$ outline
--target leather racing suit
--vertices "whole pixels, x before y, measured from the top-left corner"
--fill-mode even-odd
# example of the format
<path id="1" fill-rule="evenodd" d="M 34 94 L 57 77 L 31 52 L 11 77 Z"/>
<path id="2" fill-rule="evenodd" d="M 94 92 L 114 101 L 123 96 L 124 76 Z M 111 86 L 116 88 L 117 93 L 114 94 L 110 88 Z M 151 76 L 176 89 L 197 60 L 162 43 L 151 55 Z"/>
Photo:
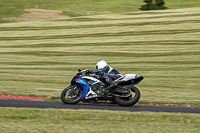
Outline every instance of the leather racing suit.
<path id="1" fill-rule="evenodd" d="M 113 81 L 122 76 L 118 71 L 110 66 L 105 66 L 104 68 L 100 69 L 98 69 L 90 71 L 90 73 L 95 73 L 94 77 L 98 78 L 103 81 L 108 85 L 112 85 Z"/>

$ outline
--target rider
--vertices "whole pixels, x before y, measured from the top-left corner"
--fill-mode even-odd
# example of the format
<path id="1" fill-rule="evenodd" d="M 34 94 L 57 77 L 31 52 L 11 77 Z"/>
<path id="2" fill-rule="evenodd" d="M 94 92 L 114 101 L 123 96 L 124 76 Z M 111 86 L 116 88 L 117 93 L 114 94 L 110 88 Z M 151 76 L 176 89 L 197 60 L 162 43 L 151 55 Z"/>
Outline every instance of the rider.
<path id="1" fill-rule="evenodd" d="M 118 71 L 110 66 L 107 65 L 106 61 L 102 60 L 100 61 L 96 64 L 96 70 L 89 71 L 89 73 L 93 73 L 97 74 L 93 76 L 100 78 L 105 81 L 109 86 L 110 84 L 110 86 L 106 88 L 111 88 L 115 85 L 111 84 L 114 82 L 112 81 L 122 76 Z"/>

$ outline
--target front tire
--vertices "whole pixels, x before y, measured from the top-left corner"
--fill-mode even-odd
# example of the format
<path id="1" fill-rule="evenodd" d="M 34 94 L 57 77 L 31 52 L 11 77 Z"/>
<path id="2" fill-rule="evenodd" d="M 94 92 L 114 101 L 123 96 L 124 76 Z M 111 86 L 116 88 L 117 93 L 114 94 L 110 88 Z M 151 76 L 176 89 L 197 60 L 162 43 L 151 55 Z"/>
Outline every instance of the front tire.
<path id="1" fill-rule="evenodd" d="M 140 92 L 138 88 L 134 86 L 133 86 L 128 89 L 131 91 L 131 95 L 128 97 L 122 97 L 116 96 L 115 95 L 114 100 L 118 105 L 123 106 L 132 106 L 138 102 L 140 98 Z"/>
<path id="2" fill-rule="evenodd" d="M 70 86 L 64 89 L 61 94 L 61 101 L 66 104 L 75 104 L 81 101 L 82 95 L 83 95 L 83 91 L 82 87 L 81 87 L 77 85 L 70 85 Z"/>

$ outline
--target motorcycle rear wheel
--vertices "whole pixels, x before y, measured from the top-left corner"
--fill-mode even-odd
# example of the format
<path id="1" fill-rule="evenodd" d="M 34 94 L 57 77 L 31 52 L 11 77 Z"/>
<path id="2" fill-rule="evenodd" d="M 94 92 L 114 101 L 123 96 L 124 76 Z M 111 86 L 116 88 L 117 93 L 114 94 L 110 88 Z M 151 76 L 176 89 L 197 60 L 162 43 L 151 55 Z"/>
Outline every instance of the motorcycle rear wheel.
<path id="1" fill-rule="evenodd" d="M 61 101 L 66 104 L 75 104 L 81 101 L 82 95 L 83 95 L 83 91 L 82 87 L 81 87 L 77 85 L 70 85 L 70 86 L 64 89 L 61 94 Z"/>
<path id="2" fill-rule="evenodd" d="M 118 105 L 123 106 L 132 106 L 138 102 L 140 98 L 140 92 L 138 88 L 134 86 L 132 86 L 132 87 L 128 89 L 131 91 L 131 95 L 128 97 L 122 97 L 116 96 L 115 95 L 114 100 Z"/>

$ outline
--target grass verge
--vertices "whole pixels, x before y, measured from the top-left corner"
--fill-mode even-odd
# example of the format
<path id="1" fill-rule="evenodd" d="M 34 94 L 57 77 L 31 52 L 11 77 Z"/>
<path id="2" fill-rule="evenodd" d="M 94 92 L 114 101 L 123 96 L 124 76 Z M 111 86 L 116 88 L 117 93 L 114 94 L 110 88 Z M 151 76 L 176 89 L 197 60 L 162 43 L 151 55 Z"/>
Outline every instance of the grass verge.
<path id="1" fill-rule="evenodd" d="M 78 20 L 74 18 L 70 21 L 47 21 L 27 22 L 3 24 L 0 25 L 0 74 L 1 94 L 43 97 L 47 100 L 59 100 L 60 94 L 65 87 L 69 85 L 71 79 L 78 69 L 95 69 L 96 61 L 104 59 L 110 65 L 118 70 L 123 74 L 132 73 L 143 75 L 146 78 L 138 86 L 142 95 L 138 104 L 147 105 L 177 106 L 194 107 L 200 107 L 200 99 L 199 94 L 200 78 L 199 61 L 200 57 L 199 38 L 199 21 L 200 17 L 198 16 L 199 8 L 183 9 L 161 11 L 163 13 L 158 15 L 157 11 L 153 11 L 149 14 L 136 12 L 137 14 L 111 14 L 83 17 L 90 18 L 86 21 Z"/>
<path id="2" fill-rule="evenodd" d="M 18 17 L 23 14 L 25 9 L 35 8 L 36 3 L 37 4 L 39 9 L 60 10 L 78 11 L 87 14 L 88 11 L 94 11 L 103 13 L 108 12 L 116 12 L 120 13 L 125 12 L 130 12 L 144 10 L 145 6 L 145 3 L 141 0 L 133 0 L 135 1 L 126 0 L 120 1 L 122 0 L 100 0 L 102 1 L 96 0 L 97 1 L 91 0 L 78 0 L 74 1 L 68 0 L 59 0 L 55 1 L 51 0 L 44 0 L 46 1 L 40 0 L 28 0 L 30 1 L 24 0 L 0 0 L 0 14 L 4 17 Z M 167 0 L 165 6 L 160 8 L 161 7 L 155 7 L 153 6 L 149 8 L 153 10 L 166 9 L 176 9 L 192 7 L 199 7 L 200 3 L 199 0 L 190 0 L 189 2 L 186 0 L 181 0 L 177 1 L 171 0 Z"/>
<path id="3" fill-rule="evenodd" d="M 163 132 L 178 133 L 199 133 L 200 118 L 200 114 L 193 114 L 171 113 L 162 113 L 140 112 L 132 112 L 104 111 L 74 110 L 40 109 L 27 109 L 5 108 L 0 108 L 1 113 L 0 116 L 0 128 L 2 133 L 9 133 L 13 132 L 17 133 L 26 132 L 46 132 L 50 133 L 59 132 L 66 132 L 66 131 L 70 133 L 78 131 L 82 133 L 95 132 L 97 133 L 102 132 L 131 132 L 144 133 L 148 132 L 157 133 Z"/>

